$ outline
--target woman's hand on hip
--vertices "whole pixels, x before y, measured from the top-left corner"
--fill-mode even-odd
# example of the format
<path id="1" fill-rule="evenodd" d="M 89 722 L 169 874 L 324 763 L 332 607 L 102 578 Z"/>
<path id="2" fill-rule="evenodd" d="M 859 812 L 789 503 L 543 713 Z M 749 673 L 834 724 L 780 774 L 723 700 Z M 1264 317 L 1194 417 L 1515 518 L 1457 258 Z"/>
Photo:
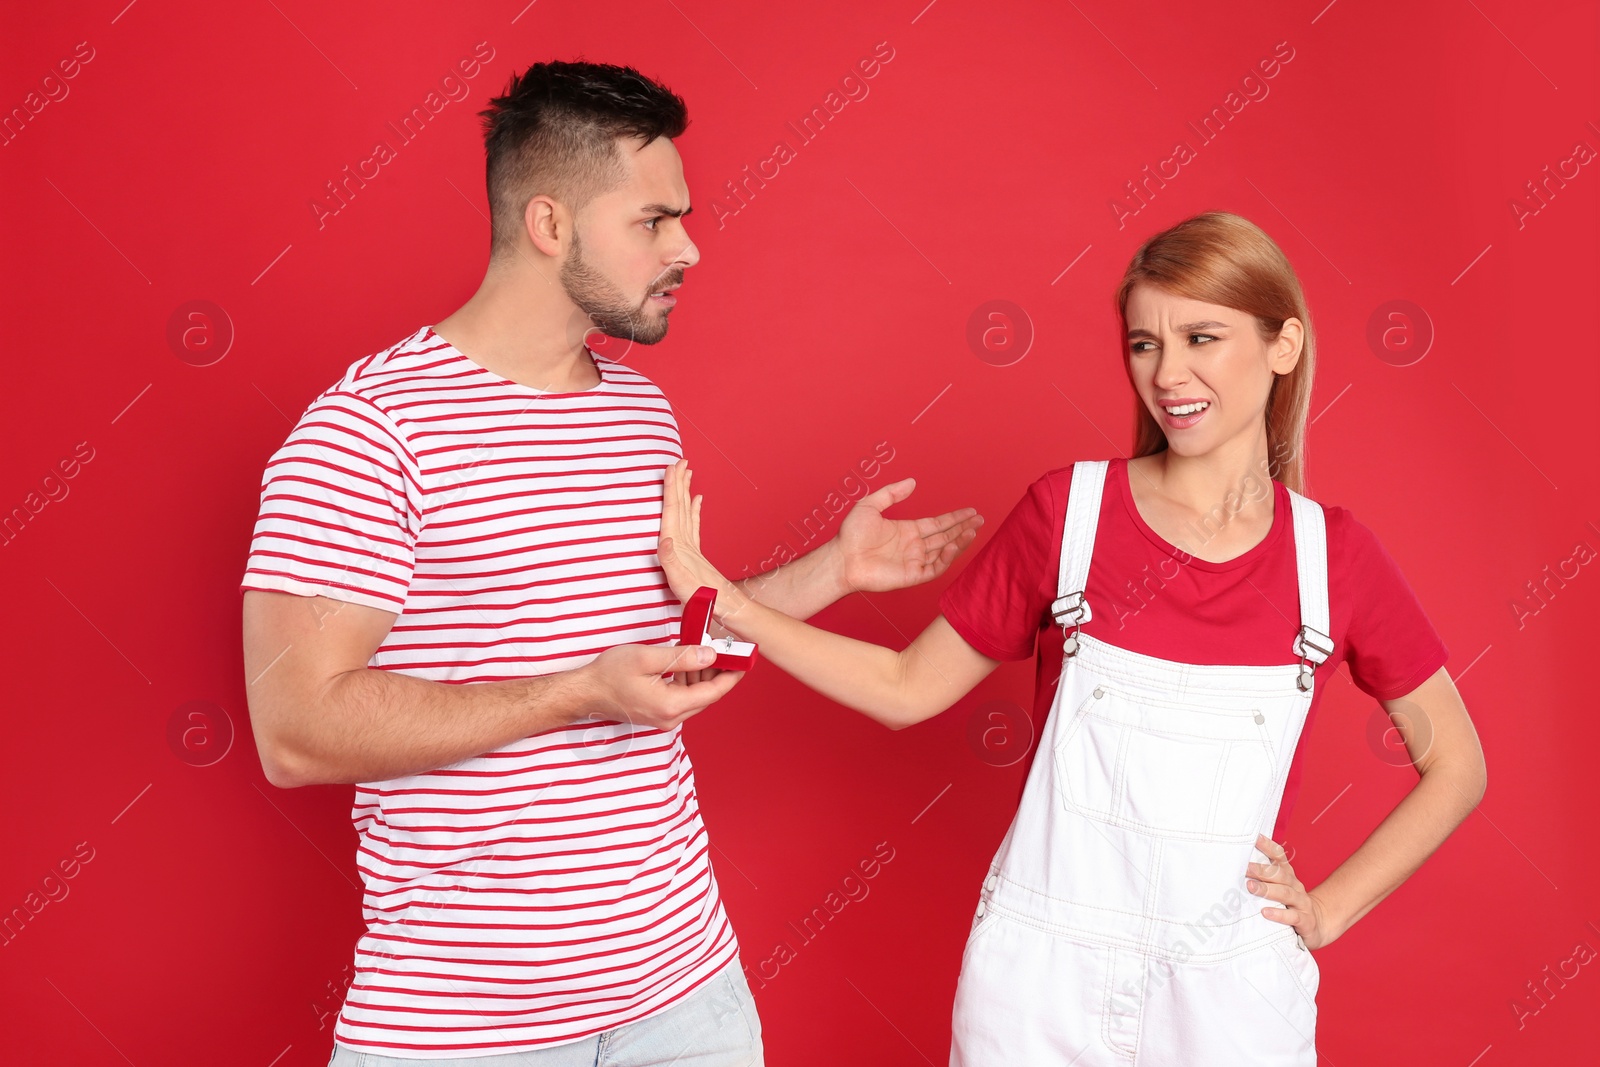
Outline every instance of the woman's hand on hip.
<path id="1" fill-rule="evenodd" d="M 1258 834 L 1256 845 L 1270 860 L 1268 864 L 1248 863 L 1246 887 L 1253 894 L 1284 906 L 1261 908 L 1261 914 L 1273 921 L 1293 926 L 1308 949 L 1317 949 L 1336 939 L 1338 933 L 1322 905 L 1295 875 L 1284 848 L 1265 835 Z"/>

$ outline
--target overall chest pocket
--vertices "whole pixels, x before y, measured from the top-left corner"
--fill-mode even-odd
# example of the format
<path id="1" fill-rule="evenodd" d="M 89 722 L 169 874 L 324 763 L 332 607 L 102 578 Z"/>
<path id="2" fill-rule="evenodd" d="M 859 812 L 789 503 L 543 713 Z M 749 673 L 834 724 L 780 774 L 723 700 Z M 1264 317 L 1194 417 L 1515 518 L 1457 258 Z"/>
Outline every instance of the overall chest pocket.
<path id="1" fill-rule="evenodd" d="M 1084 817 L 1158 835 L 1221 840 L 1255 840 L 1275 783 L 1275 758 L 1263 711 L 1246 697 L 1175 700 L 1102 682 L 1084 698 L 1054 750 L 1063 806 Z"/>

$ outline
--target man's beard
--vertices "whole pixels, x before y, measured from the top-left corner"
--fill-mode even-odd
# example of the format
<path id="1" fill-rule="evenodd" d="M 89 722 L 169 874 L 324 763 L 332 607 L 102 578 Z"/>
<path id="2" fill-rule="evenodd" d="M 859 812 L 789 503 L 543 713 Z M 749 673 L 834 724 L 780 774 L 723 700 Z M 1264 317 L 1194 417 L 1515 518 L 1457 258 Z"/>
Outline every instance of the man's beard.
<path id="1" fill-rule="evenodd" d="M 559 274 L 559 279 L 567 295 L 596 328 L 606 335 L 620 340 L 650 345 L 663 339 L 668 329 L 668 314 L 648 314 L 643 306 L 631 303 L 617 287 L 583 258 L 579 240 L 575 231 L 573 244 Z M 677 279 L 658 279 L 658 288 L 664 288 L 675 283 Z"/>

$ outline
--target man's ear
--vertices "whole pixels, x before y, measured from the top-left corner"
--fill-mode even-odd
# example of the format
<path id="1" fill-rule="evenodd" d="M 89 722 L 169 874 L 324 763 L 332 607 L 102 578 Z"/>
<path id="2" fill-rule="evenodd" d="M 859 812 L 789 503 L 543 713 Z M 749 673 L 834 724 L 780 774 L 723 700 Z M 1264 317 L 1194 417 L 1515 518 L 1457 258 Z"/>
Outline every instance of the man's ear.
<path id="1" fill-rule="evenodd" d="M 547 195 L 538 195 L 531 198 L 525 206 L 523 217 L 524 229 L 534 247 L 544 254 L 553 258 L 560 258 L 571 240 L 571 220 L 564 206 Z"/>

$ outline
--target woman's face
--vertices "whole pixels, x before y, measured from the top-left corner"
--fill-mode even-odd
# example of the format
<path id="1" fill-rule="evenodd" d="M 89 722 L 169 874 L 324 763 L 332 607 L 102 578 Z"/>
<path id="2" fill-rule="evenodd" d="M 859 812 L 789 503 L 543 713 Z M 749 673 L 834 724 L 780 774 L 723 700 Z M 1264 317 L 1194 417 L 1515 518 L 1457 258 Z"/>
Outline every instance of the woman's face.
<path id="1" fill-rule="evenodd" d="M 1278 338 L 1269 344 L 1262 339 L 1253 314 L 1176 295 L 1147 284 L 1137 284 L 1130 292 L 1126 308 L 1129 376 L 1142 402 L 1165 434 L 1172 453 L 1188 456 L 1200 456 L 1238 438 L 1265 440 L 1264 413 L 1274 374 L 1288 372 L 1298 360 L 1302 335 L 1300 319 L 1288 319 Z"/>

